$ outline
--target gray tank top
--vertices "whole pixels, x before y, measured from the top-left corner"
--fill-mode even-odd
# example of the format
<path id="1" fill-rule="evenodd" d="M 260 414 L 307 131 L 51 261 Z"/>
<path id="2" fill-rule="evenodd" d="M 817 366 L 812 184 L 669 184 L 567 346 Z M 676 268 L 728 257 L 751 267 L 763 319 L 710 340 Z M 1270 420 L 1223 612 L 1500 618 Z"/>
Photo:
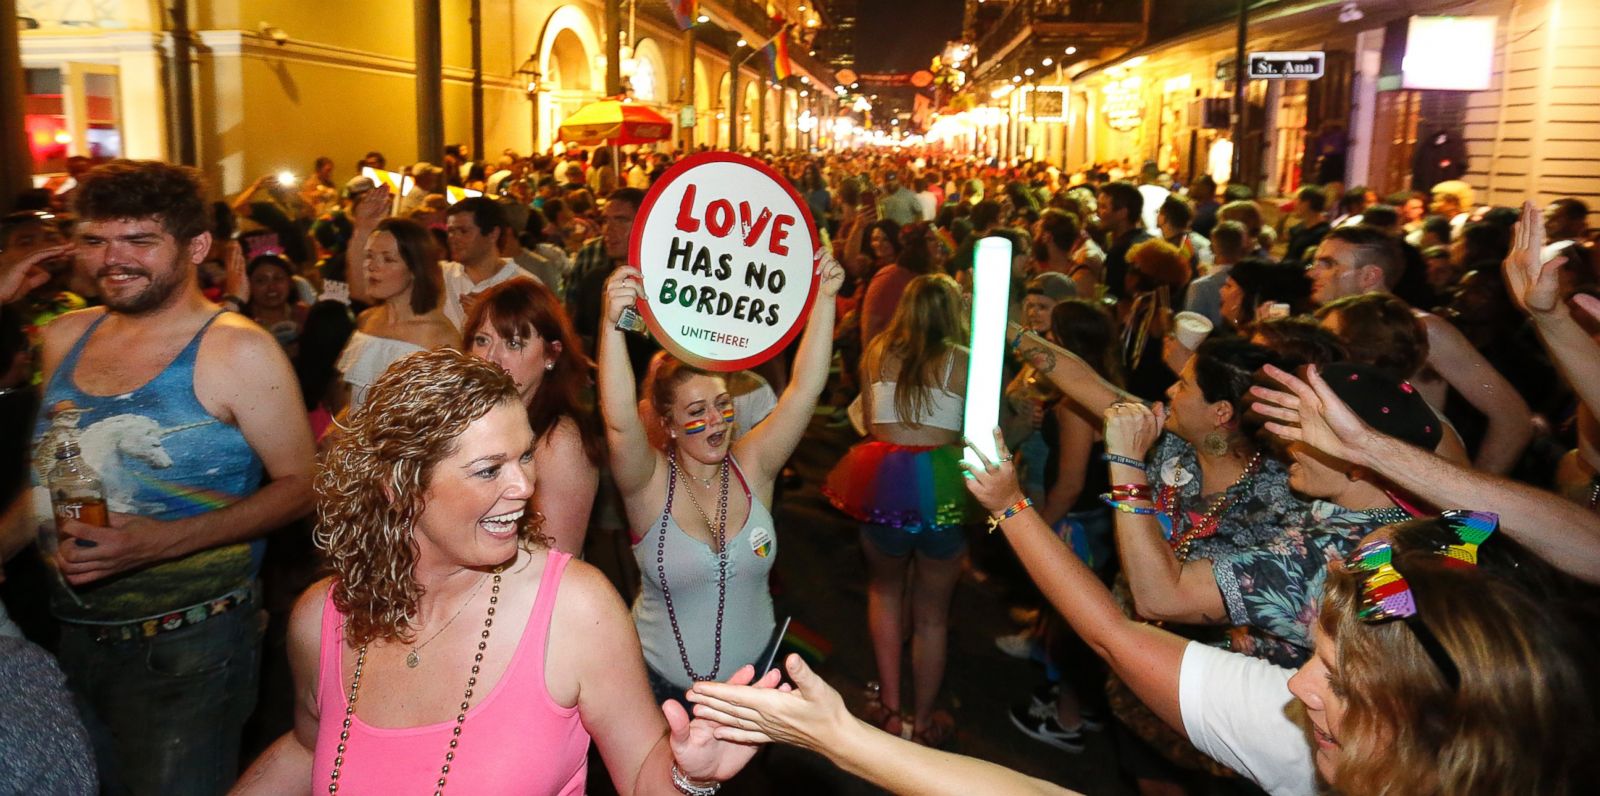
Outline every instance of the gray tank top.
<path id="1" fill-rule="evenodd" d="M 768 580 L 778 548 L 771 513 L 750 490 L 741 469 L 731 457 L 730 504 L 740 488 L 750 501 L 749 515 L 741 529 L 726 541 L 728 551 L 727 580 L 722 636 L 722 657 L 718 677 L 724 679 L 745 664 L 756 663 L 776 626 Z M 718 556 L 709 545 L 686 534 L 674 518 L 667 514 L 664 565 L 684 646 L 695 673 L 709 675 L 714 663 L 718 589 Z M 641 573 L 642 587 L 632 609 L 646 664 L 674 685 L 686 689 L 693 683 L 683 665 L 659 580 L 656 559 L 661 526 L 659 518 L 632 548 Z"/>

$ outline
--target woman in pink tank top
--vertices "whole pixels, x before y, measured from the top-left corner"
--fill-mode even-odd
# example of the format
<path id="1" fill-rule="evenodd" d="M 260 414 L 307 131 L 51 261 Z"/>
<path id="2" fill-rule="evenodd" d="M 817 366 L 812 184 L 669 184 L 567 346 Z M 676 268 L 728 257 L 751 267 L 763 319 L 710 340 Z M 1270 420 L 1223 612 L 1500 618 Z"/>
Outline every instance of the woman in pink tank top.
<path id="1" fill-rule="evenodd" d="M 743 767 L 754 748 L 715 741 L 708 723 L 691 719 L 678 705 L 653 706 L 637 638 L 617 593 L 597 570 L 549 547 L 537 514 L 527 510 L 535 485 L 531 451 L 534 439 L 514 381 L 498 366 L 449 349 L 407 355 L 380 377 L 325 459 L 317 477 L 318 542 L 335 574 L 307 591 L 293 610 L 289 641 L 297 693 L 296 727 L 265 752 L 242 778 L 235 793 L 362 793 L 583 794 L 587 751 L 592 736 L 620 793 L 704 793 Z M 753 670 L 746 666 L 731 681 L 750 682 Z"/>

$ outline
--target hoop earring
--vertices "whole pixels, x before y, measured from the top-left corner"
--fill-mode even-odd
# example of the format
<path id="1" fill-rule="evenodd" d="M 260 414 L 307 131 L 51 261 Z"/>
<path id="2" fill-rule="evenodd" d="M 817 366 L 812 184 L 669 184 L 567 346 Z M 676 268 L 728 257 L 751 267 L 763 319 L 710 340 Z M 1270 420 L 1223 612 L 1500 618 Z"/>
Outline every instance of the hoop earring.
<path id="1" fill-rule="evenodd" d="M 1213 431 L 1205 435 L 1201 443 L 1202 452 L 1209 456 L 1218 457 L 1226 455 L 1229 451 L 1228 437 L 1220 432 Z"/>

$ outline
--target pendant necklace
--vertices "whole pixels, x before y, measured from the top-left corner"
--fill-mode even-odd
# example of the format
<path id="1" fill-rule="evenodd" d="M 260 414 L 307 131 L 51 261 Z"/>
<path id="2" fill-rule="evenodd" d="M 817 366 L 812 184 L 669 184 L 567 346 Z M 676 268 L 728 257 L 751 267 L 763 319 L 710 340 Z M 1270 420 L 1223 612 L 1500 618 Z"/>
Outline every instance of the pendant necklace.
<path id="1" fill-rule="evenodd" d="M 420 650 L 437 637 L 457 618 L 472 601 L 488 579 L 487 575 L 481 577 L 477 585 L 450 619 L 425 641 L 411 648 L 405 658 L 406 667 L 415 669 L 420 663 Z"/>
<path id="2" fill-rule="evenodd" d="M 658 584 L 662 590 L 670 624 L 685 672 L 694 681 L 715 680 L 720 672 L 727 580 L 728 553 L 725 534 L 729 488 L 729 476 L 726 461 L 722 467 L 717 519 L 715 523 L 707 522 L 714 535 L 718 557 L 718 602 L 714 633 L 714 656 L 710 673 L 702 674 L 695 671 L 691 664 L 681 631 L 665 569 L 665 544 L 679 469 L 675 455 L 669 455 L 669 479 L 666 503 L 658 531 L 657 560 Z M 686 490 L 694 502 L 692 491 Z M 703 518 L 709 519 L 702 510 Z"/>

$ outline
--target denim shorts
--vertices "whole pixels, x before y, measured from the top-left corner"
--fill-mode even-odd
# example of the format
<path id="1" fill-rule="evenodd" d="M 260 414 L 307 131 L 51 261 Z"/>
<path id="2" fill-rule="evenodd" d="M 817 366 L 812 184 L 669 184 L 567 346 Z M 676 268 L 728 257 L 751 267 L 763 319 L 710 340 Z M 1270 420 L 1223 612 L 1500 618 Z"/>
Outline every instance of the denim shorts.
<path id="1" fill-rule="evenodd" d="M 890 557 L 901 558 L 916 554 L 922 557 L 935 560 L 946 560 L 954 558 L 966 551 L 967 543 L 964 528 L 959 526 L 940 530 L 929 530 L 913 532 L 890 526 L 874 524 L 862 524 L 862 537 L 881 553 Z"/>

